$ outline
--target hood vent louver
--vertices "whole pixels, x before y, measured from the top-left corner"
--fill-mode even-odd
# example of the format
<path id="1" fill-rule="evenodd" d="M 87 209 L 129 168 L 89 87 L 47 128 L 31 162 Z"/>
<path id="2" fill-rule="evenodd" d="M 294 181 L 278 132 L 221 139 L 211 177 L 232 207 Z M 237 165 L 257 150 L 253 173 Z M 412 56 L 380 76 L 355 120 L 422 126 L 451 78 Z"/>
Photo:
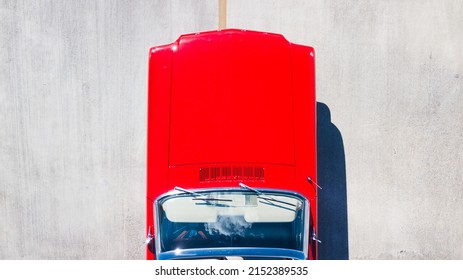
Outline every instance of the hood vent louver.
<path id="1" fill-rule="evenodd" d="M 264 181 L 264 167 L 240 166 L 222 166 L 220 167 L 206 167 L 200 168 L 200 182 L 230 181 L 241 181 L 245 180 L 250 181 Z"/>

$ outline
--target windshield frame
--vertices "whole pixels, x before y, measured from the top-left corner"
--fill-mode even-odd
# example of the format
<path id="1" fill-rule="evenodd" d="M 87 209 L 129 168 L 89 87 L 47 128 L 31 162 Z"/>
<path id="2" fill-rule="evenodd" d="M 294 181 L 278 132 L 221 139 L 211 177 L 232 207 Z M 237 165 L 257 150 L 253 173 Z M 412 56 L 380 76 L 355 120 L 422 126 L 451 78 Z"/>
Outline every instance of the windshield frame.
<path id="1" fill-rule="evenodd" d="M 252 188 L 266 195 L 272 195 L 295 196 L 303 202 L 303 236 L 302 244 L 303 244 L 302 252 L 306 260 L 308 258 L 309 242 L 310 211 L 310 203 L 308 199 L 299 193 L 292 191 L 269 188 L 261 188 L 252 186 Z M 160 223 L 159 210 L 162 202 L 163 202 L 168 198 L 172 198 L 184 196 L 188 196 L 188 194 L 180 190 L 172 190 L 160 196 L 154 201 L 153 214 L 155 218 L 155 230 L 154 232 L 156 256 L 170 251 L 161 251 L 161 242 Z M 196 188 L 186 189 L 200 195 L 205 195 L 209 193 L 218 192 L 253 192 L 253 190 L 248 190 L 238 187 L 218 187 L 214 188 Z M 195 195 L 191 194 L 189 195 L 193 196 Z"/>
<path id="2" fill-rule="evenodd" d="M 159 255 L 159 260 L 187 260 L 210 259 L 216 259 L 223 260 L 235 257 L 240 257 L 244 260 L 302 260 L 307 259 L 302 251 L 290 249 L 254 247 L 232 247 L 230 248 L 218 248 L 196 249 L 190 249 L 174 250 L 163 252 Z"/>

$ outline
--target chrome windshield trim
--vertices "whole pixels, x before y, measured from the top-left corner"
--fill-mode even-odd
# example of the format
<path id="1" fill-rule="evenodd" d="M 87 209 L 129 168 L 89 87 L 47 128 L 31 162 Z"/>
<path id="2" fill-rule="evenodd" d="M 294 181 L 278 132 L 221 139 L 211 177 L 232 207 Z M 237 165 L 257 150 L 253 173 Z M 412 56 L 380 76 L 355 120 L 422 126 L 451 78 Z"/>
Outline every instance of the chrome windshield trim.
<path id="1" fill-rule="evenodd" d="M 272 248 L 250 247 L 238 247 L 230 248 L 226 247 L 224 248 L 212 248 L 190 249 L 181 249 L 162 252 L 159 256 L 159 260 L 187 259 L 198 259 L 227 257 L 231 256 L 252 257 L 259 258 L 257 257 L 289 259 L 302 260 L 307 258 L 302 251 L 290 249 Z"/>

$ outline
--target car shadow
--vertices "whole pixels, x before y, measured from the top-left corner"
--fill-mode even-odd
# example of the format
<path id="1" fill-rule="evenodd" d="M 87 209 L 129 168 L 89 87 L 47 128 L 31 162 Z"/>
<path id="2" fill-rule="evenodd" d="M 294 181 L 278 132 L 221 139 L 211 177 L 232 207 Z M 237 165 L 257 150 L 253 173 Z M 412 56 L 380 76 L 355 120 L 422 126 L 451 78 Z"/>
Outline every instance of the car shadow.
<path id="1" fill-rule="evenodd" d="M 348 229 L 348 222 L 346 186 L 346 171 L 344 147 L 342 136 L 339 130 L 331 121 L 331 117 L 329 107 L 323 103 L 317 102 L 317 154 L 318 184 L 323 188 L 318 193 L 318 237 L 322 242 L 318 247 L 318 258 L 324 260 L 345 260 L 349 259 Z"/>

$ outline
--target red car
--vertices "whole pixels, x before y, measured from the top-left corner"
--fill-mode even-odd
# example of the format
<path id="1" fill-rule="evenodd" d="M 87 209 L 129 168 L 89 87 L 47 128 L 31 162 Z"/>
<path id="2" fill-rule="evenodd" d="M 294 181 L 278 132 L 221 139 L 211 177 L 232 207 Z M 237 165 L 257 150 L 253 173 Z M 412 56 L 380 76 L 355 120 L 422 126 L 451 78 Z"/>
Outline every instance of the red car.
<path id="1" fill-rule="evenodd" d="M 149 55 L 147 193 L 147 259 L 242 259 L 316 259 L 317 255 L 316 112 L 314 58 L 314 48 L 290 43 L 281 35 L 261 32 L 229 29 L 225 30 L 184 35 L 172 44 L 152 48 Z"/>

